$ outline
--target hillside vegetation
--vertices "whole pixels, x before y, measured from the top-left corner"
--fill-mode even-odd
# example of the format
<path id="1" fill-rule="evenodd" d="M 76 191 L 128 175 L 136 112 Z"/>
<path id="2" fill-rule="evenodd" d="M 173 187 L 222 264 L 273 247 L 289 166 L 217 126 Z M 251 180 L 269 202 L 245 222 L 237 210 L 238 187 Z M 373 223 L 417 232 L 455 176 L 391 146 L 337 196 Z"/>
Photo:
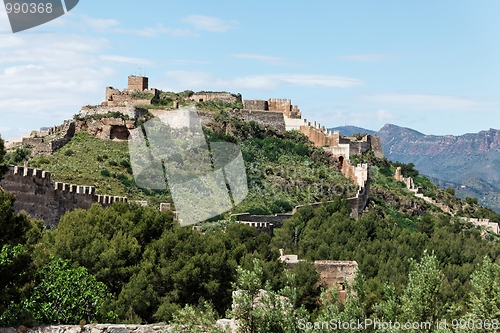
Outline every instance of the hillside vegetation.
<path id="1" fill-rule="evenodd" d="M 357 190 L 355 186 L 334 168 L 330 166 L 331 161 L 328 155 L 321 149 L 314 147 L 305 136 L 297 132 L 287 132 L 283 134 L 264 129 L 254 122 L 243 122 L 222 112 L 217 117 L 215 121 L 204 128 L 207 142 L 226 141 L 239 143 L 245 162 L 250 192 L 247 198 L 232 212 L 250 212 L 260 214 L 282 213 L 289 212 L 297 205 L 331 199 L 340 194 L 353 196 Z M 29 159 L 30 166 L 50 171 L 52 179 L 56 181 L 96 187 L 96 193 L 119 196 L 126 196 L 131 200 L 146 200 L 153 205 L 157 205 L 161 202 L 172 202 L 168 189 L 162 191 L 139 188 L 134 182 L 127 142 L 103 141 L 84 132 L 78 132 L 69 143 L 51 155 L 39 155 Z M 14 155 L 19 153 L 14 152 L 8 155 L 9 161 L 22 165 L 29 156 L 28 148 L 17 148 L 25 154 L 16 160 Z M 226 132 L 226 126 L 232 129 Z"/>
<path id="2" fill-rule="evenodd" d="M 368 208 L 358 220 L 350 218 L 351 209 L 346 199 L 357 189 L 332 166 L 337 162 L 297 132 L 278 133 L 263 129 L 255 123 L 241 122 L 222 111 L 204 131 L 209 142 L 226 141 L 238 143 L 242 150 L 248 175 L 249 195 L 234 211 L 266 214 L 290 211 L 296 204 L 332 200 L 315 209 L 309 206 L 302 208 L 271 236 L 244 225 L 227 220 L 227 216 L 217 217 L 212 223 L 222 228 L 206 228 L 203 234 L 175 223 L 172 212 L 159 212 L 157 208 L 117 203 L 105 209 L 96 204 L 90 209 L 66 213 L 55 230 L 43 230 L 41 223 L 12 211 L 13 197 L 0 190 L 0 266 L 0 323 L 12 324 L 105 322 L 128 323 L 168 322 L 186 327 L 204 327 L 205 331 L 216 331 L 213 326 L 215 319 L 230 315 L 242 321 L 241 332 L 300 332 L 313 321 L 343 320 L 426 321 L 434 324 L 446 318 L 449 324 L 445 332 L 475 331 L 452 326 L 453 319 L 487 319 L 498 324 L 500 300 L 500 246 L 499 237 L 463 221 L 460 216 L 484 218 L 500 223 L 500 216 L 492 210 L 479 206 L 474 199 L 461 200 L 450 190 L 442 190 L 424 177 L 413 166 L 375 158 L 371 150 L 363 156 L 351 157 L 352 163 L 370 163 L 371 191 Z M 116 191 L 134 199 L 145 198 L 151 202 L 170 199 L 168 191 L 150 191 L 136 187 L 130 172 L 125 143 L 101 141 L 79 132 L 70 143 L 52 156 L 36 156 L 29 163 L 51 171 L 56 180 L 99 186 L 99 191 Z M 319 284 L 319 276 L 312 264 L 313 260 L 355 260 L 360 265 L 355 284 L 348 287 L 347 303 L 338 303 L 335 289 L 324 291 Z M 454 216 L 417 197 L 393 177 L 397 166 L 425 190 L 423 194 L 451 207 Z M 280 247 L 306 261 L 296 265 L 291 275 L 286 272 L 284 263 L 278 260 Z M 262 308 L 253 306 L 260 289 L 268 290 L 269 299 L 261 298 Z M 72 283 L 75 279 L 86 282 L 79 285 Z M 416 331 L 437 331 L 434 327 Z M 281 301 L 278 295 L 286 296 L 288 301 Z M 232 295 L 236 289 L 247 292 Z"/>

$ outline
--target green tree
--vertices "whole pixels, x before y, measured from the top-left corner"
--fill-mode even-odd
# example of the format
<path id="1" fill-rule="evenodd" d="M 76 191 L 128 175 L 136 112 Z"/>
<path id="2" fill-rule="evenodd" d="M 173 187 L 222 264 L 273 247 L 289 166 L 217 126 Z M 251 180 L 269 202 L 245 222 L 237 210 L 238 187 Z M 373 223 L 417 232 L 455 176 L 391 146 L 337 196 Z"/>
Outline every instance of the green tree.
<path id="1" fill-rule="evenodd" d="M 3 175 L 4 175 L 7 170 L 7 168 L 5 164 L 6 163 L 5 158 L 6 154 L 5 145 L 3 140 L 0 135 L 0 180 L 1 180 Z"/>
<path id="2" fill-rule="evenodd" d="M 216 324 L 217 318 L 217 313 L 209 303 L 205 302 L 201 306 L 197 307 L 188 305 L 174 314 L 174 318 L 171 323 L 175 332 L 203 333 L 207 332 L 214 333 L 230 333 L 230 327 L 219 326 Z"/>
<path id="3" fill-rule="evenodd" d="M 241 267 L 237 268 L 238 279 L 234 285 L 233 300 L 233 309 L 231 315 L 235 321 L 238 328 L 238 333 L 243 333 L 294 332 L 299 332 L 299 319 L 304 319 L 308 317 L 307 313 L 304 308 L 297 309 L 293 305 L 297 297 L 297 292 L 293 286 L 293 276 L 289 276 L 290 283 L 278 292 L 272 291 L 269 284 L 262 286 L 262 278 L 263 270 L 258 259 L 254 259 L 253 264 L 253 269 L 247 271 Z"/>
<path id="4" fill-rule="evenodd" d="M 97 321 L 102 322 L 107 322 L 114 319 L 113 313 L 101 313 L 102 305 L 111 297 L 103 283 L 97 282 L 94 276 L 90 275 L 84 267 L 71 268 L 69 260 L 53 259 L 37 273 L 36 284 L 29 297 L 18 305 L 12 307 L 4 314 L 11 324 L 18 324 L 17 320 L 25 313 L 29 314 L 36 322 L 46 324 L 78 324 L 82 320 L 89 322 Z"/>
<path id="5" fill-rule="evenodd" d="M 410 271 L 408 275 L 408 283 L 401 298 L 401 308 L 404 319 L 411 322 L 423 322 L 428 321 L 433 323 L 438 319 L 440 304 L 438 304 L 439 294 L 441 290 L 444 277 L 439 267 L 438 261 L 435 255 L 429 255 L 425 249 L 420 262 L 410 258 Z"/>
<path id="6" fill-rule="evenodd" d="M 442 304 L 439 304 L 441 290 L 444 276 L 439 267 L 439 263 L 435 255 L 429 255 L 425 249 L 420 262 L 410 258 L 410 270 L 408 274 L 408 282 L 401 296 L 397 297 L 394 287 L 387 285 L 384 291 L 385 295 L 385 301 L 380 302 L 374 307 L 375 313 L 374 317 L 381 322 L 388 322 L 390 321 L 402 323 L 411 322 L 428 322 L 432 323 L 431 332 L 434 327 L 434 323 L 441 319 L 438 315 L 442 315 Z M 425 328 L 420 328 L 417 332 L 426 331 Z"/>
<path id="7" fill-rule="evenodd" d="M 13 208 L 15 197 L 0 188 L 0 285 L 0 315 L 4 312 L 11 303 L 20 302 L 26 295 L 27 290 L 26 286 L 31 282 L 35 268 L 32 261 L 32 250 L 40 238 L 43 222 L 32 220 L 24 213 L 20 214 L 15 213 Z"/>
<path id="8" fill-rule="evenodd" d="M 495 319 L 500 320 L 500 266 L 492 261 L 487 255 L 480 266 L 472 275 L 470 281 L 472 288 L 471 292 L 469 294 L 470 299 L 469 304 L 469 313 L 472 318 L 481 319 Z"/>

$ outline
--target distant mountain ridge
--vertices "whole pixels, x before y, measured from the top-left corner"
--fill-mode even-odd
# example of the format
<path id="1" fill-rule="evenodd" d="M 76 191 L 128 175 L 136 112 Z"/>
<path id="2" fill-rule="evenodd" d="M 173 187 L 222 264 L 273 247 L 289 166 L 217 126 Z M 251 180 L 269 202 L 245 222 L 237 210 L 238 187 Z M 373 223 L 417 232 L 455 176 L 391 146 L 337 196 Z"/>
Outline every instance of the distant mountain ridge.
<path id="1" fill-rule="evenodd" d="M 385 155 L 388 159 L 405 163 L 413 163 L 422 174 L 431 177 L 439 185 L 443 187 L 454 187 L 459 197 L 476 196 L 482 204 L 500 212 L 500 130 L 491 129 L 474 133 L 469 133 L 458 136 L 448 135 L 444 136 L 432 135 L 427 135 L 411 129 L 391 124 L 385 124 L 379 131 L 375 131 L 352 126 L 335 127 L 330 130 L 339 130 L 341 135 L 349 136 L 355 133 L 364 133 L 378 135 L 381 139 Z"/>

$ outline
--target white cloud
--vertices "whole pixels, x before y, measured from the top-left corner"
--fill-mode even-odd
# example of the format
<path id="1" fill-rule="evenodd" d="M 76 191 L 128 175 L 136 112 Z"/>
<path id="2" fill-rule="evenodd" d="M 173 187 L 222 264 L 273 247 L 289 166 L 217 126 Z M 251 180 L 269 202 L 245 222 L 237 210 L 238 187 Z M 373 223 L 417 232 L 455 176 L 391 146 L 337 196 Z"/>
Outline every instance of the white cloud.
<path id="1" fill-rule="evenodd" d="M 0 34 L 0 50 L 5 49 L 13 49 L 25 46 L 26 44 L 22 37 L 17 36 L 19 35 L 9 34 Z"/>
<path id="2" fill-rule="evenodd" d="M 170 61 L 169 62 L 169 63 L 174 64 L 199 64 L 203 65 L 212 64 L 212 62 L 200 60 L 179 59 L 178 59 L 174 59 Z"/>
<path id="3" fill-rule="evenodd" d="M 112 32 L 125 34 L 129 34 L 141 36 L 146 37 L 152 37 L 157 35 L 164 34 L 169 35 L 173 37 L 193 37 L 198 35 L 186 29 L 172 28 L 165 27 L 159 22 L 156 27 L 152 28 L 151 27 L 147 28 L 139 29 L 126 29 L 118 28 L 112 29 Z"/>
<path id="4" fill-rule="evenodd" d="M 391 54 L 355 54 L 351 55 L 342 55 L 334 57 L 335 59 L 340 60 L 348 61 L 363 62 L 372 62 L 388 60 L 394 58 L 395 56 Z"/>
<path id="5" fill-rule="evenodd" d="M 387 123 L 393 123 L 397 121 L 401 121 L 405 116 L 393 113 L 386 110 L 379 110 L 377 111 L 365 109 L 359 109 L 347 107 L 345 110 L 339 110 L 333 107 L 332 106 L 333 111 L 324 111 L 326 110 L 317 111 L 307 110 L 305 118 L 309 119 L 310 118 L 320 122 L 323 125 L 330 128 L 333 127 L 348 125 L 356 126 L 373 130 L 377 130 Z"/>
<path id="6" fill-rule="evenodd" d="M 118 20 L 112 19 L 97 19 L 91 18 L 86 15 L 81 15 L 81 17 L 83 21 L 87 26 L 96 31 L 100 31 L 103 32 L 115 27 L 119 26 L 121 24 Z"/>
<path id="7" fill-rule="evenodd" d="M 199 15 L 191 15 L 182 19 L 182 22 L 187 23 L 193 25 L 196 29 L 200 30 L 204 30 L 212 32 L 225 32 L 231 29 L 235 28 L 238 23 L 236 20 L 226 21 L 211 17 L 207 16 Z"/>
<path id="8" fill-rule="evenodd" d="M 155 62 L 146 59 L 129 57 L 117 55 L 100 55 L 99 59 L 108 61 L 112 62 L 123 63 L 123 64 L 144 65 L 152 66 L 156 64 Z"/>
<path id="9" fill-rule="evenodd" d="M 85 66 L 90 63 L 96 63 L 91 53 L 100 51 L 109 45 L 107 40 L 100 38 L 92 38 L 73 35 L 47 34 L 16 34 L 14 38 L 21 40 L 17 43 L 21 46 L 13 49 L 3 49 L 0 47 L 0 64 L 11 63 L 46 64 L 55 69 L 53 70 L 61 70 L 69 66 Z M 12 40 L 12 36 L 0 34 L 0 45 Z"/>
<path id="10" fill-rule="evenodd" d="M 17 137 L 30 132 L 23 131 L 27 128 L 36 129 L 41 126 L 51 126 L 60 124 L 62 120 L 70 118 L 79 111 L 82 105 L 99 103 L 103 100 L 104 88 L 108 79 L 116 75 L 115 70 L 100 59 L 98 54 L 110 44 L 104 39 L 71 35 L 53 34 L 26 34 L 6 35 L 0 34 L 0 45 L 7 41 L 15 40 L 18 46 L 12 49 L 0 48 L 0 116 L 2 128 L 2 136 L 6 139 L 12 136 Z"/>
<path id="11" fill-rule="evenodd" d="M 422 111 L 486 111 L 497 104 L 491 101 L 467 98 L 458 96 L 433 94 L 413 93 L 384 93 L 364 96 L 364 99 L 381 107 L 393 107 L 411 110 Z"/>
<path id="12" fill-rule="evenodd" d="M 298 64 L 290 62 L 284 58 L 279 57 L 271 56 L 256 54 L 231 54 L 230 56 L 235 58 L 244 59 L 256 60 L 269 65 L 279 65 L 283 66 L 298 65 Z"/>
<path id="13" fill-rule="evenodd" d="M 274 90 L 280 86 L 287 85 L 306 87 L 348 88 L 359 86 L 365 84 L 362 80 L 351 78 L 329 75 L 305 74 L 271 74 L 255 75 L 227 78 L 217 77 L 209 73 L 203 72 L 173 71 L 165 73 L 169 82 L 177 84 L 179 89 L 203 89 L 222 90 L 251 89 L 265 91 L 269 91 Z"/>

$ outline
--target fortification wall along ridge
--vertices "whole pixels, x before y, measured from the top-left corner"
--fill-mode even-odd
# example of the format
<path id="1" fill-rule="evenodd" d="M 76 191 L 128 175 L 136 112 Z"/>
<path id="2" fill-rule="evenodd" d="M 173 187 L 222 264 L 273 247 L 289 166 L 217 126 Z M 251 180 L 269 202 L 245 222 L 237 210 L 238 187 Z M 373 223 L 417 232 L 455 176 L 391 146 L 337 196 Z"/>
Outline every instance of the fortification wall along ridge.
<path id="1" fill-rule="evenodd" d="M 196 102 L 216 101 L 220 101 L 228 103 L 242 102 L 242 98 L 241 94 L 222 93 L 212 92 L 199 92 L 194 94 L 189 98 L 192 100 Z"/>
<path id="2" fill-rule="evenodd" d="M 108 206 L 115 202 L 128 202 L 127 198 L 123 197 L 95 194 L 95 187 L 78 185 L 52 181 L 50 172 L 31 168 L 15 166 L 10 166 L 7 173 L 0 182 L 0 186 L 6 191 L 15 195 L 14 210 L 18 213 L 24 211 L 34 219 L 44 220 L 46 226 L 51 227 L 57 226 L 60 218 L 64 213 L 80 208 L 85 209 L 89 209 L 93 203 L 97 202 L 104 206 Z"/>
<path id="3" fill-rule="evenodd" d="M 235 214 L 231 215 L 231 218 L 235 218 L 239 223 L 247 225 L 257 229 L 260 232 L 264 232 L 272 236 L 275 228 L 280 228 L 283 226 L 283 222 L 293 216 L 293 214 L 286 214 L 264 215 L 252 215 L 249 213 L 243 213 L 241 214 Z"/>
<path id="4" fill-rule="evenodd" d="M 244 121 L 254 121 L 266 128 L 283 132 L 287 130 L 298 130 L 309 138 L 315 146 L 322 147 L 338 159 L 338 168 L 347 178 L 351 178 L 360 187 L 356 197 L 348 199 L 352 207 L 352 216 L 358 217 L 366 207 L 369 191 L 369 167 L 365 165 L 352 166 L 349 161 L 349 156 L 363 154 L 371 148 L 377 157 L 384 157 L 380 138 L 367 135 L 360 140 L 350 137 L 341 137 L 338 131 L 330 131 L 316 122 L 308 122 L 301 118 L 301 113 L 298 107 L 293 105 L 290 99 L 272 99 L 265 100 L 243 100 L 244 110 L 235 109 L 228 112 Z M 55 224 L 65 210 L 89 207 L 93 201 L 105 204 L 114 200 L 105 196 L 100 196 L 72 190 L 76 185 L 48 185 L 37 177 L 19 178 L 19 173 L 10 172 L 2 183 L 18 195 L 17 210 L 24 209 L 34 217 L 47 219 L 48 224 Z M 76 132 L 84 130 L 94 136 L 108 140 L 127 140 L 131 129 L 135 128 L 134 120 L 124 120 L 120 118 L 103 118 L 99 120 L 67 120 L 61 125 L 22 138 L 22 144 L 29 144 L 34 146 L 33 154 L 51 153 L 67 144 Z M 139 101 L 132 98 L 132 94 L 139 92 L 153 93 L 154 99 L 158 97 L 158 89 L 148 89 L 148 78 L 140 76 L 129 76 L 128 81 L 128 88 L 120 91 L 111 87 L 106 87 L 106 101 L 97 107 L 83 107 L 79 114 L 82 117 L 113 112 L 119 112 L 133 119 L 137 119 L 147 113 L 147 110 L 134 107 L 134 104 L 151 104 L 151 100 Z M 193 100 L 220 100 L 228 102 L 241 101 L 241 96 L 227 93 L 207 93 L 201 92 L 192 96 Z M 199 119 L 203 125 L 215 120 L 215 114 L 199 112 Z M 44 208 L 36 209 L 34 203 L 39 201 L 52 209 L 53 213 Z M 48 194 L 44 199 L 35 197 L 37 193 Z M 74 195 L 89 195 L 91 199 L 85 199 Z M 168 117 L 168 110 L 157 116 Z M 53 193 L 47 189 L 56 186 Z M 266 225 L 265 229 L 277 226 Z M 257 223 L 257 221 L 245 221 L 249 223 Z M 273 223 L 264 221 L 258 223 Z M 20 185 L 16 186 L 16 180 Z M 25 187 L 23 191 L 21 184 Z"/>
<path id="5" fill-rule="evenodd" d="M 286 130 L 284 119 L 282 114 L 278 112 L 262 111 L 244 110 L 240 110 L 236 109 L 228 112 L 228 114 L 236 117 L 243 121 L 254 121 L 264 128 L 273 129 L 282 132 Z M 202 125 L 205 125 L 215 120 L 215 114 L 206 112 L 198 112 L 198 116 Z"/>
<path id="6" fill-rule="evenodd" d="M 129 105 L 131 106 L 85 106 L 80 110 L 79 115 L 81 117 L 91 116 L 98 115 L 104 115 L 110 113 L 118 112 L 124 115 L 129 117 L 131 119 L 137 119 L 147 114 L 148 110 L 143 108 L 139 108 L 135 106 Z"/>

